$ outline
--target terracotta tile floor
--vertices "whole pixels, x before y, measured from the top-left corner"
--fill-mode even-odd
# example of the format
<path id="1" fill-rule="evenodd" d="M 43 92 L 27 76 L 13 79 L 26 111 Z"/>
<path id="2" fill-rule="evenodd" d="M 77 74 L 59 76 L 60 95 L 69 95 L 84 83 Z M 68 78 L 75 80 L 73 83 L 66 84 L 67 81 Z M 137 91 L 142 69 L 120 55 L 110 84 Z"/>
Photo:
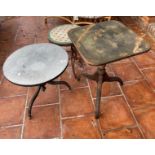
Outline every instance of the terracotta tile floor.
<path id="1" fill-rule="evenodd" d="M 63 23 L 62 21 L 54 19 L 49 19 L 48 24 L 44 25 L 44 17 L 17 17 L 1 24 L 0 29 L 0 138 L 78 138 L 105 138 L 109 139 L 114 138 L 129 138 L 133 139 L 142 138 L 155 138 L 155 68 L 155 46 L 154 41 L 147 35 L 144 37 L 151 42 L 152 49 L 147 53 L 107 65 L 108 74 L 120 76 L 124 82 L 124 86 L 120 87 L 117 82 L 103 84 L 103 88 L 101 106 L 101 116 L 99 120 L 94 120 L 94 105 L 96 98 L 96 83 L 87 79 L 83 79 L 79 82 L 74 79 L 72 72 L 71 66 L 69 65 L 65 72 L 60 77 L 60 79 L 69 82 L 73 89 L 71 92 L 65 86 L 57 86 L 47 85 L 47 88 L 45 92 L 41 92 L 33 107 L 33 120 L 28 120 L 27 113 L 28 102 L 33 93 L 36 88 L 26 88 L 14 85 L 5 79 L 2 72 L 2 66 L 6 58 L 15 50 L 25 45 L 35 43 L 48 42 L 47 36 L 49 30 L 55 26 Z M 135 31 L 140 35 L 144 34 L 129 17 L 123 17 L 118 19 L 120 20 Z M 93 72 L 94 68 L 87 66 L 84 68 L 89 72 Z M 82 71 L 79 67 L 77 71 Z"/>

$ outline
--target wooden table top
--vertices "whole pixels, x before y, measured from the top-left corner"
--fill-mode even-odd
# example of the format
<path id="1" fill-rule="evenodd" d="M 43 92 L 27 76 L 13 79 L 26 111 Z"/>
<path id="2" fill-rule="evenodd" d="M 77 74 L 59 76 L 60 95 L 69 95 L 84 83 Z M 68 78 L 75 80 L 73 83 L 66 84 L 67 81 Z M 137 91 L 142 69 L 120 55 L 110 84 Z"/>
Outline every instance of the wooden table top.
<path id="1" fill-rule="evenodd" d="M 90 25 L 77 28 L 76 28 L 68 32 L 69 37 L 78 51 L 82 57 L 88 64 L 96 66 L 105 64 L 129 57 L 148 51 L 150 48 L 150 44 L 140 37 L 137 34 L 127 27 L 120 22 L 113 20 L 109 21 L 107 21 L 100 23 Z"/>

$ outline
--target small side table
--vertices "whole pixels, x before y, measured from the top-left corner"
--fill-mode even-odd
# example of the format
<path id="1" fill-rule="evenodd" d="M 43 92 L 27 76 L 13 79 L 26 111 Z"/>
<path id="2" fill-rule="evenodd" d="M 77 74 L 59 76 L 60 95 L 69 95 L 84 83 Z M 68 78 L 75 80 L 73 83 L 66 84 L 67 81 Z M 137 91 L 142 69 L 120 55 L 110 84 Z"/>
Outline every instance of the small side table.
<path id="1" fill-rule="evenodd" d="M 7 58 L 3 66 L 3 72 L 5 77 L 11 82 L 18 85 L 25 86 L 37 86 L 37 89 L 34 95 L 30 101 L 28 109 L 28 115 L 30 119 L 32 116 L 32 108 L 33 104 L 39 93 L 41 89 L 45 92 L 46 87 L 44 86 L 48 83 L 53 85 L 62 84 L 66 85 L 69 89 L 71 89 L 70 85 L 67 82 L 63 81 L 57 81 L 55 80 L 59 75 L 63 73 L 66 68 L 68 64 L 68 56 L 65 50 L 57 45 L 53 45 L 49 43 L 43 43 L 39 44 L 36 44 L 28 45 L 24 47 L 17 50 Z"/>
<path id="2" fill-rule="evenodd" d="M 68 35 L 68 33 L 69 31 L 78 27 L 80 26 L 73 24 L 63 24 L 65 25 L 61 25 L 56 27 L 49 31 L 48 36 L 49 43 L 50 42 L 56 44 L 60 46 L 70 46 L 71 48 L 71 62 L 73 74 L 75 78 L 77 78 L 75 72 L 73 65 L 74 65 L 75 61 L 76 58 L 77 60 L 77 51 L 76 53 L 73 45 L 73 44 Z M 80 62 L 80 59 L 79 60 Z"/>
<path id="3" fill-rule="evenodd" d="M 106 64 L 113 62 L 145 52 L 149 50 L 150 49 L 150 45 L 140 37 L 136 35 L 133 31 L 121 23 L 117 21 L 111 20 L 112 21 L 107 21 L 100 23 L 82 27 L 77 28 L 73 30 L 69 31 L 69 36 L 75 47 L 80 54 L 84 61 L 88 64 L 97 67 L 97 71 L 92 75 L 85 73 L 81 74 L 77 79 L 80 79 L 80 76 L 84 76 L 88 78 L 97 82 L 96 103 L 96 118 L 99 118 L 100 112 L 100 103 L 101 93 L 102 83 L 104 82 L 108 82 L 117 81 L 122 85 L 123 85 L 123 81 L 118 77 L 110 77 L 107 73 L 105 69 Z"/>
<path id="4" fill-rule="evenodd" d="M 57 44 L 63 46 L 69 46 L 73 43 L 72 42 L 68 36 L 68 32 L 73 29 L 79 27 L 78 25 L 70 24 L 62 24 L 64 25 L 57 26 L 49 31 L 48 37 L 49 41 L 55 44 Z"/>

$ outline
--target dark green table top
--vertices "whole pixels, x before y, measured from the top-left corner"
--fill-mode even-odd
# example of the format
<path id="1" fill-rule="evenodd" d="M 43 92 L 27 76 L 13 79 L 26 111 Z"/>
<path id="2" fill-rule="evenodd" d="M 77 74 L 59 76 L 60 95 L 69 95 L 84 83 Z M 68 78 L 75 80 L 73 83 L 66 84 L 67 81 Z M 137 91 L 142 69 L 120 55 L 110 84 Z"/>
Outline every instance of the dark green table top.
<path id="1" fill-rule="evenodd" d="M 120 22 L 112 20 L 111 21 L 101 22 L 103 23 L 94 24 L 77 28 L 74 29 L 70 31 L 69 32 L 68 34 L 71 40 L 82 57 L 88 64 L 96 66 L 98 65 L 102 65 L 132 56 L 148 51 L 150 47 L 149 43 L 145 41 L 130 29 L 124 25 Z"/>

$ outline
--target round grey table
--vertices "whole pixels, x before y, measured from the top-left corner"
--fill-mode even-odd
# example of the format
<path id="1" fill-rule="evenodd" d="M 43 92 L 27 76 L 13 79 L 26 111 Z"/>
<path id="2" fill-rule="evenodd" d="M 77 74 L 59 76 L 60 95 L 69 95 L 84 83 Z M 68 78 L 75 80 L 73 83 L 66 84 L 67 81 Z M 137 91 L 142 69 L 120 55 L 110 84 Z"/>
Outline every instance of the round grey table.
<path id="1" fill-rule="evenodd" d="M 37 89 L 35 93 L 31 99 L 29 104 L 28 113 L 29 118 L 33 117 L 32 116 L 31 113 L 33 104 L 41 89 L 45 92 L 46 87 L 45 86 L 47 83 L 55 85 L 58 84 L 62 84 L 66 85 L 69 89 L 71 89 L 70 85 L 67 82 L 63 81 L 57 81 L 55 80 L 59 75 L 63 73 L 63 72 L 66 68 L 68 64 L 68 56 L 66 52 L 62 47 L 48 43 L 39 43 L 41 44 L 36 44 L 28 45 L 24 47 L 17 50 L 7 58 L 3 66 L 3 72 L 5 77 L 11 82 L 18 85 L 25 86 L 37 86 Z"/>

